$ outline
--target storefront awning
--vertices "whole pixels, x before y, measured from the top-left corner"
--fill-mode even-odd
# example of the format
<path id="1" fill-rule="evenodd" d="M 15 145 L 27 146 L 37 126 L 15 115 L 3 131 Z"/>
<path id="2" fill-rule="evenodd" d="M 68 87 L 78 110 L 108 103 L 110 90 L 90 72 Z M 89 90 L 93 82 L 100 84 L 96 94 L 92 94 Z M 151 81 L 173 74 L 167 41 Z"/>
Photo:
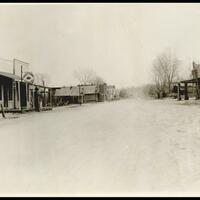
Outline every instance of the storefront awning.
<path id="1" fill-rule="evenodd" d="M 21 81 L 21 77 L 10 73 L 4 72 L 0 72 L 0 76 L 2 76 L 12 79 L 16 81 Z"/>

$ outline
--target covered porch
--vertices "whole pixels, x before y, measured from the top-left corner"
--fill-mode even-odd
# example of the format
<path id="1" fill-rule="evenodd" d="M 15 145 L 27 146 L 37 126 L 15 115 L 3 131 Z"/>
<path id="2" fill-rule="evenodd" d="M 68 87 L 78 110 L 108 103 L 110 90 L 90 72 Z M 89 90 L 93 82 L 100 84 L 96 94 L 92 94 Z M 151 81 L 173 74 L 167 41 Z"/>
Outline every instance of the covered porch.
<path id="1" fill-rule="evenodd" d="M 20 77 L 19 77 L 15 75 L 4 72 L 0 72 L 0 102 L 1 108 L 3 108 L 5 112 L 8 112 L 12 110 L 14 112 L 21 110 L 21 100 L 20 91 L 22 88 L 23 87 L 20 81 Z"/>
<path id="2" fill-rule="evenodd" d="M 174 82 L 174 86 L 176 86 L 177 99 L 178 101 L 182 100 L 182 95 L 184 99 L 185 100 L 189 100 L 190 96 L 194 96 L 196 99 L 200 99 L 200 78 L 195 78 L 191 79 L 185 80 L 175 83 Z"/>
<path id="3" fill-rule="evenodd" d="M 52 93 L 51 88 L 46 87 L 29 83 L 21 79 L 21 77 L 5 72 L 0 72 L 0 108 L 1 112 L 24 112 L 38 110 L 40 111 L 53 109 L 52 108 Z"/>

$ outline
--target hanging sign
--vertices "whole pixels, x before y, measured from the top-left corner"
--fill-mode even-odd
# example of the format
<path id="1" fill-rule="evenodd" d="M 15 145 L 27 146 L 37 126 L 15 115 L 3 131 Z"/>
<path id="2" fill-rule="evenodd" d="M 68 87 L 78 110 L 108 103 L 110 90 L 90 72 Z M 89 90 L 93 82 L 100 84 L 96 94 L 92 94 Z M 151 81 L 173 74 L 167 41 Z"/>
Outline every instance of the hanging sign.
<path id="1" fill-rule="evenodd" d="M 29 72 L 25 72 L 24 77 L 23 75 L 23 80 L 27 82 L 32 83 L 34 82 L 34 77 L 33 73 Z"/>

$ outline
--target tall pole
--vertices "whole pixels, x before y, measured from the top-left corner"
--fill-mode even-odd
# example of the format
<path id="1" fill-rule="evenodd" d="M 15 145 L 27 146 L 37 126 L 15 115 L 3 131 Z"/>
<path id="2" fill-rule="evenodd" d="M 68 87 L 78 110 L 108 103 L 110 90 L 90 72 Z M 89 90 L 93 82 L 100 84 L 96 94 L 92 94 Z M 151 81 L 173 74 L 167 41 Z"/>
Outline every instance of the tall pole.
<path id="1" fill-rule="evenodd" d="M 21 83 L 21 89 L 22 87 L 22 82 L 23 70 L 23 66 L 21 64 L 21 81 L 20 85 Z M 22 104 L 21 107 L 21 113 L 23 111 L 22 106 Z M 20 88 L 20 94 L 22 92 Z M 21 102 L 19 103 L 21 104 Z M 22 102 L 22 99 L 21 100 Z"/>
<path id="2" fill-rule="evenodd" d="M 16 109 L 16 81 L 14 80 L 13 84 L 13 88 L 14 92 L 13 94 L 14 98 L 13 96 L 14 100 L 14 109 Z M 15 76 L 15 59 L 13 59 L 13 73 Z"/>

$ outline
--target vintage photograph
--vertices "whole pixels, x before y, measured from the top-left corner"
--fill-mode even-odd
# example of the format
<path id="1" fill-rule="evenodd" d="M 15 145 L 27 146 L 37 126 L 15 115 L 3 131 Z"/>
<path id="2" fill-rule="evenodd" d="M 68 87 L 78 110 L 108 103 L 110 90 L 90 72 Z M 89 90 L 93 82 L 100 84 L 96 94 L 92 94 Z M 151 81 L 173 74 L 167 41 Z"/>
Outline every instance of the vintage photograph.
<path id="1" fill-rule="evenodd" d="M 200 4 L 196 3 L 0 3 L 0 10 L 0 192 L 0 196 L 40 196 L 93 197 L 182 196 L 200 196 L 200 39 Z"/>

